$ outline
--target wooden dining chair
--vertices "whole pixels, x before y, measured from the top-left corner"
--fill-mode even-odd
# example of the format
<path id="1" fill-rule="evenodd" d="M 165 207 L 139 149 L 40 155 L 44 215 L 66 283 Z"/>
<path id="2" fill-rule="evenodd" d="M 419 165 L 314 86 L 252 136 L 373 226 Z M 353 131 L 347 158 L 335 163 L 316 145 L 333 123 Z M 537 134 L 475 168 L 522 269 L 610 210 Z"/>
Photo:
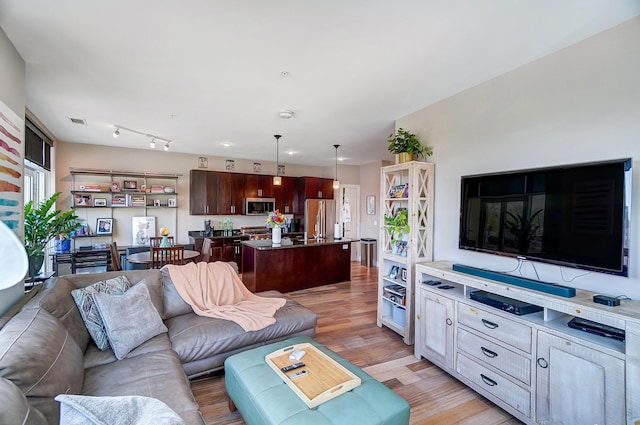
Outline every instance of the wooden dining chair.
<path id="1" fill-rule="evenodd" d="M 111 266 L 112 271 L 121 271 L 122 269 L 121 260 L 117 245 L 115 241 L 110 244 Z"/>
<path id="2" fill-rule="evenodd" d="M 163 237 L 161 236 L 159 237 L 149 237 L 150 248 L 151 247 L 157 247 L 159 246 L 161 242 Z M 167 237 L 172 247 L 174 244 L 174 236 L 169 236 Z"/>
<path id="3" fill-rule="evenodd" d="M 158 269 L 162 267 L 167 264 L 182 265 L 184 264 L 184 246 L 178 245 L 180 246 L 174 246 L 167 248 L 163 248 L 151 246 L 151 269 Z"/>
<path id="4" fill-rule="evenodd" d="M 209 238 L 205 238 L 203 241 L 201 252 L 201 261 L 206 262 L 210 262 L 212 257 L 212 240 Z"/>

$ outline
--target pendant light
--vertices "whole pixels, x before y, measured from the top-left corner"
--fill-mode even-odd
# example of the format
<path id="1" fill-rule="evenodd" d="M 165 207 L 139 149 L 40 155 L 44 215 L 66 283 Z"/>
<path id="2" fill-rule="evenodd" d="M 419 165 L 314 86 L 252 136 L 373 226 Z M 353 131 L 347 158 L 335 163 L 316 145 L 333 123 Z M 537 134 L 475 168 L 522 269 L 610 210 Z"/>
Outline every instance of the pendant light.
<path id="1" fill-rule="evenodd" d="M 276 186 L 280 186 L 282 183 L 281 177 L 279 175 L 279 140 L 281 136 L 277 134 L 273 136 L 276 138 L 276 174 L 273 178 L 273 185 Z"/>
<path id="2" fill-rule="evenodd" d="M 333 182 L 333 188 L 337 190 L 340 186 L 340 184 L 338 178 L 338 149 L 341 145 L 336 144 L 334 145 L 333 145 L 336 151 L 335 156 L 335 178 Z"/>

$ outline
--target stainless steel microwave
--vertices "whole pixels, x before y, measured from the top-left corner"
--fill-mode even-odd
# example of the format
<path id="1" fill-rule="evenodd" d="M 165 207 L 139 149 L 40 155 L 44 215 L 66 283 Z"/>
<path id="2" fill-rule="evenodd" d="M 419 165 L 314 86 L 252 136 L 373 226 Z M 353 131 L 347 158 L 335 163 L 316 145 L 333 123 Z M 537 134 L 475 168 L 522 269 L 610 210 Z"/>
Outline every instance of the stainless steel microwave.
<path id="1" fill-rule="evenodd" d="M 245 215 L 264 215 L 275 210 L 275 198 L 245 198 Z"/>

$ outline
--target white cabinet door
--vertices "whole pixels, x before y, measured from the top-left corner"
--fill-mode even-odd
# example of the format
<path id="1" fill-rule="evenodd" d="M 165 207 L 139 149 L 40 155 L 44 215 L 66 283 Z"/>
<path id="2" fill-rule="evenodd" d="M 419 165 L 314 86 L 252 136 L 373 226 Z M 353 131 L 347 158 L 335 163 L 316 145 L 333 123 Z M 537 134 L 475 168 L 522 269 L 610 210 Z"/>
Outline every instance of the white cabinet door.
<path id="1" fill-rule="evenodd" d="M 454 364 L 454 351 L 453 347 L 454 341 L 455 302 L 452 299 L 421 289 L 420 288 L 418 325 L 419 327 L 419 340 L 417 350 L 419 354 L 426 358 L 449 368 L 453 368 Z"/>
<path id="2" fill-rule="evenodd" d="M 625 368 L 624 361 L 598 351 L 547 333 L 538 331 L 537 380 L 537 422 L 541 424 L 553 424 L 576 425 L 588 424 L 607 425 L 625 424 Z"/>

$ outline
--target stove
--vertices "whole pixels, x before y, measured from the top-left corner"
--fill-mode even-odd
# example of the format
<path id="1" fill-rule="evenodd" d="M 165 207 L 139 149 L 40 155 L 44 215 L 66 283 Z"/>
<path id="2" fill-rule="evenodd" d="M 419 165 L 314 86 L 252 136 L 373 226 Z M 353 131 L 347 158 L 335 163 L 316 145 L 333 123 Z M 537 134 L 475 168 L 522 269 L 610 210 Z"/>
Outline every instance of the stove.
<path id="1" fill-rule="evenodd" d="M 260 239 L 271 239 L 271 230 L 265 226 L 257 226 L 255 227 L 242 227 L 241 232 L 243 236 L 249 236 L 249 238 L 253 240 Z"/>

